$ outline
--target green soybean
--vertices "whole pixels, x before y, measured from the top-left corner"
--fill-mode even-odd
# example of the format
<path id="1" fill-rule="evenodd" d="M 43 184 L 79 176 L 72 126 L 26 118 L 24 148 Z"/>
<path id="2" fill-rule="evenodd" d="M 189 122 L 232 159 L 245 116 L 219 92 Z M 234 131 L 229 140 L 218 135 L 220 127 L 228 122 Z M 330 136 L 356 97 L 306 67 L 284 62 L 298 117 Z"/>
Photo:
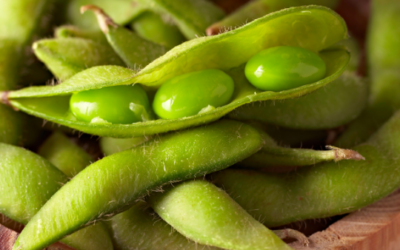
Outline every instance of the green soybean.
<path id="1" fill-rule="evenodd" d="M 77 174 L 92 162 L 93 160 L 85 151 L 71 141 L 66 136 L 59 132 L 55 132 L 39 147 L 38 154 L 47 159 L 67 176 L 71 178 Z"/>
<path id="2" fill-rule="evenodd" d="M 150 196 L 150 201 L 155 211 L 166 221 L 179 232 L 190 239 L 202 244 L 214 246 L 226 249 L 238 250 L 251 249 L 257 250 L 260 249 L 291 249 L 271 231 L 264 226 L 252 217 L 222 190 L 205 181 L 190 181 L 178 185 L 162 193 L 156 194 Z"/>
<path id="3" fill-rule="evenodd" d="M 326 73 L 326 66 L 324 62 L 316 53 L 299 47 L 283 46 L 277 46 L 262 51 L 253 56 L 247 63 L 245 69 L 245 74 L 250 83 L 259 89 L 269 91 L 279 91 L 291 89 L 322 80 Z"/>
<path id="4" fill-rule="evenodd" d="M 180 44 L 186 40 L 181 33 L 176 25 L 175 25 L 168 19 L 169 17 L 165 15 L 162 16 L 151 12 L 144 12 L 139 17 L 135 18 L 131 26 L 136 31 L 138 35 L 148 40 L 161 45 L 167 48 L 171 48 L 175 46 Z"/>
<path id="5" fill-rule="evenodd" d="M 171 79 L 166 82 L 160 87 L 155 95 L 153 103 L 153 111 L 160 117 L 166 119 L 173 119 L 196 115 L 204 109 L 213 109 L 227 104 L 231 100 L 234 90 L 234 83 L 231 77 L 222 71 L 221 70 L 209 69 L 185 74 Z"/>
<path id="6" fill-rule="evenodd" d="M 348 53 L 341 49 L 333 49 L 325 50 L 346 37 L 347 33 L 346 27 L 343 21 L 337 14 L 326 8 L 314 7 L 299 7 L 287 9 L 268 15 L 231 32 L 209 37 L 203 37 L 191 40 L 176 47 L 138 72 L 117 66 L 99 66 L 88 69 L 75 75 L 60 85 L 52 86 L 27 88 L 17 91 L 8 93 L 5 100 L 15 107 L 34 115 L 88 133 L 104 136 L 126 138 L 167 132 L 208 123 L 218 119 L 242 105 L 259 101 L 285 99 L 301 96 L 311 92 L 331 82 L 338 77 L 344 70 L 349 58 Z M 93 124 L 78 121 L 69 113 L 68 95 L 81 91 L 119 85 L 129 85 L 135 83 L 139 83 L 149 89 L 157 89 L 165 82 L 174 77 L 206 69 L 221 69 L 233 78 L 235 85 L 235 89 L 232 101 L 228 104 L 215 109 L 211 109 L 191 117 L 166 120 L 156 120 L 126 125 L 114 124 Z M 317 52 L 325 62 L 327 67 L 326 77 L 320 81 L 293 89 L 277 93 L 260 91 L 251 85 L 244 76 L 244 65 L 252 56 L 265 49 L 282 45 L 302 47 Z M 241 50 L 240 54 L 231 52 Z M 291 25 L 295 21 L 296 25 Z"/>
<path id="7" fill-rule="evenodd" d="M 91 67 L 101 65 L 125 65 L 122 61 L 110 47 L 91 40 L 79 38 L 64 38 L 62 39 L 45 39 L 37 41 L 33 45 L 33 49 L 35 54 L 40 60 L 44 62 L 51 71 L 59 80 L 64 81 L 77 73 Z"/>
<path id="8" fill-rule="evenodd" d="M 260 219 L 265 225 L 272 227 L 286 224 L 296 221 L 313 218 L 322 218 L 354 211 L 372 203 L 386 196 L 398 188 L 400 184 L 399 171 L 399 159 L 396 152 L 400 151 L 400 129 L 400 115 L 398 111 L 385 125 L 365 143 L 352 148 L 365 157 L 365 161 L 344 161 L 337 163 L 331 162 L 319 164 L 287 174 L 263 174 L 254 171 L 228 170 L 213 174 L 213 181 L 219 186 L 223 186 L 232 197 L 253 216 Z"/>
<path id="9" fill-rule="evenodd" d="M 67 182 L 68 178 L 48 161 L 33 153 L 21 148 L 1 143 L 0 144 L 0 169 L 2 174 L 0 177 L 0 190 L 2 194 L 0 198 L 0 213 L 22 224 L 27 224 L 53 194 Z M 80 250 L 99 249 L 113 249 L 111 240 L 103 224 L 89 227 L 64 238 L 62 242 L 70 246 Z"/>
<path id="10" fill-rule="evenodd" d="M 80 120 L 92 123 L 107 123 L 126 124 L 149 120 L 152 116 L 149 102 L 145 91 L 138 85 L 133 86 L 117 86 L 85 91 L 74 94 L 71 96 L 70 103 L 71 112 Z"/>
<path id="11" fill-rule="evenodd" d="M 160 136 L 157 140 L 152 141 L 135 148 L 106 157 L 94 163 L 86 168 L 60 189 L 31 220 L 21 233 L 13 249 L 40 249 L 85 226 L 89 225 L 102 218 L 107 218 L 126 209 L 138 199 L 152 189 L 173 181 L 191 179 L 205 174 L 223 169 L 257 152 L 263 146 L 263 140 L 258 131 L 248 125 L 232 121 L 225 120 L 210 125 Z M 78 210 L 79 214 L 74 213 Z"/>

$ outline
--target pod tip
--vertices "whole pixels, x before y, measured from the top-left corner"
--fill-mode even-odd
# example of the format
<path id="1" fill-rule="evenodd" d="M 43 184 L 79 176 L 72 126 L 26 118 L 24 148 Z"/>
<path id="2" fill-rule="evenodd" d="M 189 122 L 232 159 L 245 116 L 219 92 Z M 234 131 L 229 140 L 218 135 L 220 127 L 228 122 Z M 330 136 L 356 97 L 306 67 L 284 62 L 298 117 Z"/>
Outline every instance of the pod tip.
<path id="1" fill-rule="evenodd" d="M 109 32 L 109 28 L 110 26 L 115 28 L 119 26 L 99 7 L 95 5 L 85 5 L 80 8 L 80 11 L 82 14 L 89 10 L 93 11 L 97 18 L 100 28 L 104 33 L 108 33 Z"/>
<path id="2" fill-rule="evenodd" d="M 350 149 L 343 149 L 329 145 L 325 147 L 328 149 L 336 151 L 335 152 L 335 162 L 342 160 L 365 160 L 365 156 L 364 158 L 362 155 L 355 151 Z"/>

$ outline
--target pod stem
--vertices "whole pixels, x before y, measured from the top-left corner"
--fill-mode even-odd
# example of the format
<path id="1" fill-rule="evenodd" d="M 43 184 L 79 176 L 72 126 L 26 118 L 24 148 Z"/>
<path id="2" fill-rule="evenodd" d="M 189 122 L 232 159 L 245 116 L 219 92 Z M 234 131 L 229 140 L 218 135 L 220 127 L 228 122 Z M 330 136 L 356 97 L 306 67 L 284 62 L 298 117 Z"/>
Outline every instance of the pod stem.
<path id="1" fill-rule="evenodd" d="M 93 11 L 96 16 L 97 19 L 101 30 L 105 33 L 107 33 L 109 32 L 109 28 L 110 26 L 115 28 L 119 27 L 118 26 L 101 8 L 95 5 L 85 5 L 80 8 L 80 10 L 82 14 L 89 10 Z"/>
<path id="2" fill-rule="evenodd" d="M 302 233 L 298 231 L 291 229 L 284 229 L 280 230 L 272 230 L 272 232 L 276 234 L 279 238 L 283 240 L 284 239 L 291 238 L 295 239 L 305 246 L 309 246 L 309 241 L 307 237 Z"/>
<path id="3" fill-rule="evenodd" d="M 348 149 L 343 149 L 329 145 L 327 145 L 326 148 L 334 151 L 335 155 L 334 161 L 336 162 L 342 160 L 365 160 L 365 157 L 364 157 L 356 151 Z"/>

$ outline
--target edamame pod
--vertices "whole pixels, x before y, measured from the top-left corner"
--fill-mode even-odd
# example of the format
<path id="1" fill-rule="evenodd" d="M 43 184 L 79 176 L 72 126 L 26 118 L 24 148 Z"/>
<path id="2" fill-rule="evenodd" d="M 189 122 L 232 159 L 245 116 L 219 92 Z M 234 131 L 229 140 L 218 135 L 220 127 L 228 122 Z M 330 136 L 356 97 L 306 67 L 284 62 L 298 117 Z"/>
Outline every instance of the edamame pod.
<path id="1" fill-rule="evenodd" d="M 65 38 L 63 39 L 46 39 L 37 41 L 33 45 L 34 52 L 37 57 L 46 64 L 46 65 L 59 80 L 64 81 L 77 73 L 91 67 L 101 65 L 124 65 L 124 64 L 117 54 L 109 47 L 91 40 L 78 38 Z"/>
<path id="2" fill-rule="evenodd" d="M 49 9 L 50 1 L 46 0 L 14 0 L 12 1 L 0 1 L 0 9 L 4 12 L 0 17 L 0 53 L 0 91 L 5 91 L 15 89 L 20 82 L 22 74 L 21 73 L 23 67 L 24 59 L 26 59 L 25 51 L 25 47 L 38 32 L 40 27 L 43 14 Z M 10 108 L 1 106 L 0 109 L 0 132 L 0 142 L 21 145 L 25 145 L 35 140 L 40 133 L 37 130 L 36 122 L 27 116 L 14 112 Z M 29 123 L 34 125 L 28 127 Z"/>
<path id="3" fill-rule="evenodd" d="M 400 29 L 398 24 L 400 20 L 399 14 L 400 8 L 400 2 L 395 0 L 389 0 L 387 1 L 372 1 L 372 10 L 368 36 L 367 40 L 368 62 L 370 81 L 370 99 L 367 107 L 357 120 L 352 123 L 336 142 L 335 144 L 340 146 L 349 147 L 353 146 L 368 139 L 377 129 L 389 119 L 394 112 L 400 108 L 400 104 L 398 96 L 400 92 L 400 85 L 398 84 L 400 80 L 400 50 L 398 46 L 400 39 Z"/>
<path id="4" fill-rule="evenodd" d="M 223 249 L 242 250 L 258 250 L 262 249 L 275 250 L 292 249 L 280 239 L 271 231 L 252 217 L 230 197 L 224 191 L 205 181 L 190 181 L 178 185 L 162 193 L 150 195 L 150 202 L 153 208 L 162 218 L 179 232 L 190 239 L 203 244 L 219 247 Z"/>
<path id="5" fill-rule="evenodd" d="M 146 40 L 129 30 L 114 23 L 111 18 L 104 13 L 102 9 L 92 5 L 87 5 L 80 8 L 83 13 L 88 10 L 92 10 L 96 14 L 99 24 L 109 43 L 114 50 L 130 68 L 137 69 L 144 67 L 157 58 L 163 55 L 167 50 L 165 47 Z"/>
<path id="6" fill-rule="evenodd" d="M 136 0 L 115 0 L 111 1 L 107 0 L 70 0 L 67 6 L 67 11 L 66 18 L 68 23 L 83 29 L 88 30 L 100 30 L 96 20 L 93 16 L 88 13 L 81 16 L 80 10 L 81 6 L 92 4 L 100 7 L 107 10 L 108 14 L 119 24 L 124 25 L 130 22 L 133 18 L 145 10 L 138 4 Z"/>
<path id="7" fill-rule="evenodd" d="M 205 174 L 223 169 L 257 152 L 263 145 L 263 138 L 257 130 L 248 125 L 232 121 L 224 120 L 210 125 L 161 136 L 155 140 L 132 149 L 103 158 L 86 168 L 60 189 L 31 220 L 21 233 L 13 249 L 40 249 L 75 231 L 80 228 L 91 224 L 99 219 L 109 217 L 128 208 L 137 199 L 153 189 L 172 181 L 191 179 Z M 78 210 L 79 214 L 74 213 Z"/>
<path id="8" fill-rule="evenodd" d="M 242 120 L 256 120 L 288 128 L 297 129 L 308 129 L 313 130 L 334 128 L 345 124 L 357 118 L 367 104 L 368 92 L 368 87 L 365 81 L 354 73 L 346 72 L 336 80 L 312 93 L 298 98 L 264 102 L 259 104 L 250 104 L 241 107 L 229 114 L 230 118 Z"/>
<path id="9" fill-rule="evenodd" d="M 179 28 L 182 33 L 187 39 L 191 39 L 205 35 L 206 28 L 217 21 L 223 18 L 225 14 L 222 10 L 209 1 L 203 0 L 176 0 L 172 1 L 164 0 L 136 0 L 143 8 L 160 14 L 169 15 Z"/>
<path id="10" fill-rule="evenodd" d="M 135 18 L 131 26 L 136 32 L 140 36 L 145 39 L 153 42 L 165 47 L 169 49 L 176 46 L 180 44 L 186 40 L 175 24 L 171 23 L 171 20 L 168 20 L 169 17 L 166 15 L 159 15 L 149 11 L 145 11 L 147 12 L 142 13 L 139 17 Z"/>
<path id="11" fill-rule="evenodd" d="M 142 136 L 144 137 L 123 138 L 118 138 L 104 137 L 100 138 L 100 146 L 102 151 L 106 156 L 123 151 L 138 146 L 151 139 L 153 137 L 149 136 Z"/>
<path id="12" fill-rule="evenodd" d="M 397 154 L 400 150 L 400 114 L 398 111 L 384 126 L 365 143 L 352 148 L 365 157 L 365 161 L 344 161 L 337 163 L 330 162 L 317 165 L 286 174 L 262 174 L 258 172 L 238 170 L 228 170 L 213 174 L 213 180 L 218 186 L 223 186 L 232 197 L 253 216 L 260 219 L 265 225 L 272 227 L 311 218 L 322 218 L 351 212 L 370 204 L 386 196 L 398 188 L 400 184 L 400 167 Z"/>
<path id="13" fill-rule="evenodd" d="M 54 37 L 57 38 L 79 38 L 88 39 L 103 44 L 108 44 L 107 40 L 103 33 L 99 30 L 98 31 L 88 30 L 82 29 L 75 26 L 69 25 L 66 25 L 55 28 Z"/>
<path id="14" fill-rule="evenodd" d="M 338 0 L 273 0 L 254 0 L 256 1 L 251 1 L 234 12 L 223 19 L 213 24 L 207 28 L 207 35 L 213 35 L 228 31 L 241 26 L 248 22 L 261 17 L 270 13 L 276 11 L 286 8 L 304 5 L 310 5 L 312 4 L 326 6 L 330 8 L 334 8 L 337 4 Z"/>
<path id="15" fill-rule="evenodd" d="M 284 99 L 296 97 L 309 93 L 327 84 L 337 78 L 344 70 L 349 58 L 348 52 L 340 49 L 325 50 L 347 36 L 346 26 L 341 18 L 335 12 L 323 7 L 296 7 L 276 12 L 257 20 L 231 32 L 209 37 L 194 39 L 176 47 L 138 72 L 117 66 L 101 66 L 88 69 L 73 76 L 62 84 L 56 86 L 36 87 L 27 88 L 17 91 L 3 94 L 3 99 L 8 101 L 11 105 L 31 114 L 87 133 L 111 137 L 131 137 L 156 134 L 190 127 L 215 121 L 240 106 L 257 101 Z M 94 124 L 77 121 L 71 114 L 68 107 L 69 97 L 72 93 L 105 87 L 138 83 L 150 88 L 158 88 L 166 81 L 176 76 L 205 69 L 218 69 L 224 71 L 234 79 L 235 89 L 232 101 L 228 104 L 221 107 L 184 118 L 167 120 L 162 119 L 125 125 L 117 124 Z M 303 47 L 318 52 L 327 65 L 327 76 L 320 81 L 294 89 L 275 93 L 267 91 L 263 92 L 251 86 L 246 79 L 243 72 L 245 62 L 255 54 L 264 49 L 283 44 Z M 231 53 L 239 49 L 242 53 Z M 296 25 L 292 25 L 294 20 Z"/>
<path id="16" fill-rule="evenodd" d="M 139 201 L 128 210 L 113 217 L 108 223 L 112 231 L 113 241 L 116 249 L 121 250 L 139 249 L 144 250 L 174 250 L 178 249 L 183 250 L 216 250 L 221 248 L 202 245 L 198 243 L 187 239 L 187 238 L 176 231 L 169 225 L 158 217 L 154 216 L 154 211 L 149 211 L 149 204 Z"/>
<path id="17" fill-rule="evenodd" d="M 0 212 L 10 218 L 22 224 L 27 224 L 36 213 L 57 190 L 68 181 L 68 178 L 46 160 L 24 149 L 6 144 L 0 143 L 0 170 L 2 174 L 0 177 L 0 191 L 2 195 L 0 197 Z M 99 225 L 86 228 L 67 237 L 61 241 L 78 250 L 113 249 L 111 240 L 104 226 Z"/>
<path id="18" fill-rule="evenodd" d="M 71 178 L 77 174 L 92 162 L 93 160 L 87 153 L 78 146 L 71 142 L 66 136 L 59 132 L 55 132 L 39 147 L 38 154 L 40 155 L 48 160 L 68 177 Z"/>

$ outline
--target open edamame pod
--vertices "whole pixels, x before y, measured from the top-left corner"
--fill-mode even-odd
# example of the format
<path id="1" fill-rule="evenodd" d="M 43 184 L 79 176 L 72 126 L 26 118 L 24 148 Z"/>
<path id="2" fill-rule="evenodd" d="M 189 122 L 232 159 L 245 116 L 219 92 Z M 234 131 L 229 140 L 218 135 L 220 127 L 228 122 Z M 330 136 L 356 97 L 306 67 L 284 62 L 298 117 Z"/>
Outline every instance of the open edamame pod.
<path id="1" fill-rule="evenodd" d="M 347 31 L 345 23 L 336 13 L 325 7 L 312 7 L 299 7 L 287 9 L 268 15 L 231 32 L 209 37 L 203 37 L 191 40 L 174 48 L 138 72 L 118 66 L 102 66 L 90 68 L 75 75 L 59 85 L 51 86 L 26 88 L 21 90 L 7 93 L 1 93 L 4 101 L 19 109 L 34 115 L 87 133 L 111 137 L 130 137 L 148 135 L 181 129 L 211 122 L 218 119 L 242 105 L 258 101 L 284 99 L 301 96 L 316 90 L 334 80 L 343 72 L 349 59 L 348 51 L 328 48 L 347 37 Z M 187 117 L 167 120 L 161 119 L 124 125 L 120 124 L 96 124 L 79 121 L 70 113 L 68 102 L 71 94 L 82 91 L 110 86 L 127 85 L 138 83 L 153 89 L 159 88 L 166 81 L 174 77 L 205 69 L 217 69 L 225 71 L 234 80 L 235 88 L 233 97 L 229 104 L 215 108 L 211 108 L 199 114 Z M 283 44 L 302 47 L 317 52 L 325 62 L 327 67 L 326 77 L 320 81 L 289 90 L 279 92 L 261 91 L 252 86 L 247 80 L 244 74 L 244 64 L 254 55 L 260 51 L 270 47 L 278 46 Z M 239 49 L 242 53 L 231 53 Z"/>
<path id="2" fill-rule="evenodd" d="M 22 148 L 0 143 L 0 170 L 2 174 L 0 176 L 0 191 L 2 195 L 0 197 L 0 213 L 22 224 L 27 224 L 31 219 L 54 193 L 63 185 L 68 181 L 68 178 L 60 171 L 43 158 Z M 98 224 L 79 231 L 61 240 L 64 243 L 78 250 L 94 250 L 103 249 L 112 250 L 113 248 L 110 237 L 104 225 Z"/>
<path id="3" fill-rule="evenodd" d="M 286 8 L 305 5 L 312 5 L 312 4 L 325 6 L 330 8 L 334 8 L 337 4 L 339 0 L 254 0 L 256 1 L 251 1 L 235 11 L 221 20 L 213 24 L 207 28 L 207 35 L 213 35 L 228 31 L 241 26 L 248 22 L 261 17 L 270 13 Z"/>
<path id="4" fill-rule="evenodd" d="M 150 202 L 154 210 L 168 223 L 179 232 L 190 239 L 205 245 L 209 245 L 219 247 L 223 249 L 240 250 L 273 250 L 292 249 L 267 228 L 252 217 L 241 207 L 226 193 L 212 184 L 205 181 L 189 181 L 169 189 L 162 193 L 155 194 L 151 194 L 150 198 Z"/>
<path id="5" fill-rule="evenodd" d="M 45 39 L 37 41 L 33 45 L 33 49 L 35 54 L 51 71 L 59 80 L 64 81 L 77 73 L 91 67 L 101 65 L 125 65 L 116 53 L 108 46 L 91 40 L 79 38 L 64 38 L 62 39 Z"/>
<path id="6" fill-rule="evenodd" d="M 21 233 L 13 249 L 40 249 L 83 227 L 91 224 L 100 219 L 108 218 L 117 213 L 126 210 L 140 197 L 146 195 L 149 191 L 172 181 L 191 179 L 226 168 L 246 158 L 260 150 L 264 142 L 260 132 L 248 125 L 233 121 L 223 120 L 204 127 L 200 127 L 161 136 L 138 147 L 106 157 L 94 163 L 86 168 L 61 188 L 31 220 Z"/>
<path id="7" fill-rule="evenodd" d="M 400 112 L 397 112 L 384 126 L 365 143 L 352 148 L 365 157 L 365 161 L 342 161 L 337 163 L 331 162 L 319 164 L 311 167 L 304 168 L 288 174 L 263 174 L 255 171 L 233 170 L 225 170 L 212 175 L 213 182 L 222 187 L 247 211 L 266 225 L 271 227 L 283 225 L 297 221 L 314 218 L 323 218 L 354 211 L 370 204 L 388 195 L 400 186 L 400 160 L 397 154 L 400 150 Z"/>

